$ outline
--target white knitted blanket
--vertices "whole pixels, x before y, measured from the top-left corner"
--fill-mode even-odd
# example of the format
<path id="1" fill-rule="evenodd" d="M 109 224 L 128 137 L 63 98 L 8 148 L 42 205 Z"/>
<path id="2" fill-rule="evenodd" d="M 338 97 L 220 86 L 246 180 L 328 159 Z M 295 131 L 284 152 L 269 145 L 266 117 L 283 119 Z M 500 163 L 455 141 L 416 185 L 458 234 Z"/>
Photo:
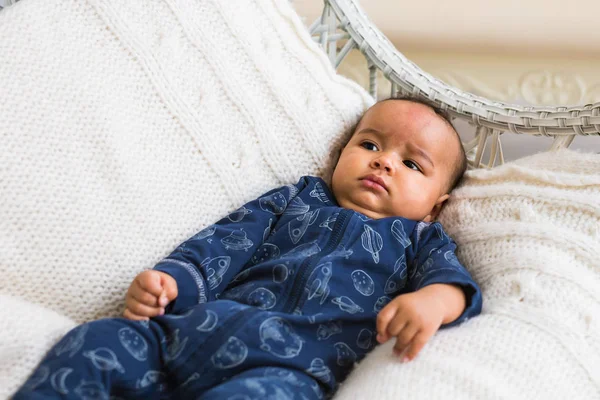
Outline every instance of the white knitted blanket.
<path id="1" fill-rule="evenodd" d="M 464 185 L 454 192 L 440 219 L 459 246 L 458 256 L 481 285 L 484 299 L 483 314 L 455 328 L 439 331 L 414 362 L 402 364 L 392 355 L 392 341 L 378 347 L 356 369 L 338 393 L 336 400 L 359 399 L 545 399 L 600 400 L 600 155 L 585 155 L 565 150 L 558 153 L 541 153 L 489 171 L 469 171 Z"/>
<path id="2" fill-rule="evenodd" d="M 341 133 L 350 129 L 372 100 L 361 87 L 336 75 L 320 48 L 313 42 L 287 0 L 24 0 L 0 12 L 0 321 L 0 398 L 6 398 L 28 375 L 51 344 L 77 322 L 120 313 L 126 288 L 137 273 L 155 264 L 189 236 L 272 187 L 297 180 L 301 175 L 325 173 L 331 149 L 339 142 Z"/>

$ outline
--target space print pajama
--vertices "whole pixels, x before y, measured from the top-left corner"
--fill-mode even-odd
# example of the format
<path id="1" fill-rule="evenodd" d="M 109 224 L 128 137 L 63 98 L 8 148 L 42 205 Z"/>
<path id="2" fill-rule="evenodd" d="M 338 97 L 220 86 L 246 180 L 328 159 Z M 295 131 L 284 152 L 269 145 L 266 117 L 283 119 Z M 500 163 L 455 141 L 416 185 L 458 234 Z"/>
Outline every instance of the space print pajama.
<path id="1" fill-rule="evenodd" d="M 34 373 L 16 395 L 15 399 L 65 398 L 71 399 L 164 398 L 249 400 L 258 399 L 319 399 L 331 395 L 356 362 L 375 346 L 376 314 L 394 297 L 436 283 L 456 284 L 463 288 L 467 299 L 466 311 L 451 326 L 478 314 L 481 309 L 481 294 L 479 288 L 455 256 L 455 245 L 438 223 L 425 223 L 394 217 L 374 220 L 352 210 L 339 207 L 326 184 L 320 178 L 304 177 L 296 184 L 278 188 L 245 205 L 186 241 L 154 268 L 176 278 L 179 295 L 169 306 L 166 315 L 139 322 L 116 318 L 94 321 L 75 328 L 51 349 Z"/>

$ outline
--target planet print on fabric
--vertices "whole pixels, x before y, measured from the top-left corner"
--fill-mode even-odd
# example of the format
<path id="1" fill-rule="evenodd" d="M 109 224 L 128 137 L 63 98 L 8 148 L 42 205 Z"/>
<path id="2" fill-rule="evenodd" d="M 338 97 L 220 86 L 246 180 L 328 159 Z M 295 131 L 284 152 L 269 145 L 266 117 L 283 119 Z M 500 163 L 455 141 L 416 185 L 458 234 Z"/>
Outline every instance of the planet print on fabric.
<path id="1" fill-rule="evenodd" d="M 228 219 L 232 222 L 236 223 L 242 221 L 245 216 L 246 215 L 252 213 L 252 211 L 244 207 L 246 206 L 242 206 L 242 207 L 228 215 Z"/>
<path id="2" fill-rule="evenodd" d="M 121 373 L 124 373 L 125 371 L 124 367 L 120 363 L 116 355 L 111 349 L 105 347 L 101 347 L 94 350 L 83 352 L 83 356 L 90 359 L 93 365 L 98 369 L 103 371 L 107 371 L 116 370 Z"/>
<path id="3" fill-rule="evenodd" d="M 226 250 L 232 249 L 233 250 L 242 250 L 247 251 L 247 249 L 253 246 L 253 242 L 247 238 L 247 234 L 242 230 L 236 230 L 226 237 L 220 240 L 223 245 L 224 245 Z"/>
<path id="4" fill-rule="evenodd" d="M 251 263 L 256 264 L 261 263 L 273 259 L 278 258 L 280 254 L 280 250 L 278 246 L 270 243 L 263 243 L 256 251 L 254 255 L 251 258 Z"/>
<path id="5" fill-rule="evenodd" d="M 404 287 L 406 283 L 407 273 L 407 267 L 405 259 L 405 255 L 402 255 L 395 263 L 394 267 L 394 271 L 387 280 L 384 289 L 384 294 L 390 294 L 396 292 L 400 290 Z"/>
<path id="6" fill-rule="evenodd" d="M 197 330 L 203 332 L 209 332 L 213 330 L 216 326 L 218 322 L 218 316 L 214 311 L 210 310 L 206 310 L 206 315 L 207 313 L 206 319 L 200 325 L 196 327 Z"/>
<path id="7" fill-rule="evenodd" d="M 121 344 L 129 353 L 134 358 L 139 361 L 144 361 L 147 359 L 148 351 L 148 346 L 146 340 L 139 334 L 129 327 L 124 327 L 126 328 L 121 328 L 118 332 L 118 337 Z"/>
<path id="8" fill-rule="evenodd" d="M 210 290 L 214 289 L 222 282 L 222 278 L 229 268 L 231 263 L 231 257 L 227 256 L 219 256 L 212 258 L 206 258 L 201 261 L 201 265 L 206 268 L 207 278 Z"/>
<path id="9" fill-rule="evenodd" d="M 67 394 L 70 392 L 66 386 L 66 379 L 69 374 L 73 371 L 73 368 L 63 367 L 53 373 L 50 378 L 50 382 L 52 386 L 55 391 L 61 394 Z"/>
<path id="10" fill-rule="evenodd" d="M 271 195 L 263 197 L 259 199 L 259 205 L 262 210 L 272 213 L 276 215 L 279 215 L 283 213 L 287 206 L 287 201 L 283 194 L 276 192 Z"/>
<path id="11" fill-rule="evenodd" d="M 104 386 L 99 382 L 87 382 L 82 380 L 81 382 L 74 390 L 77 395 L 84 400 L 109 400 L 109 396 Z"/>
<path id="12" fill-rule="evenodd" d="M 189 240 L 201 240 L 211 236 L 215 234 L 216 229 L 216 225 L 212 225 L 205 228 L 200 231 Z"/>
<path id="13" fill-rule="evenodd" d="M 375 304 L 373 308 L 376 313 L 378 313 L 392 300 L 390 297 L 386 296 L 382 296 L 380 297 L 379 297 Z"/>
<path id="14" fill-rule="evenodd" d="M 395 220 L 392 225 L 391 228 L 391 232 L 392 234 L 401 245 L 405 248 L 409 247 L 411 243 L 409 239 L 407 238 L 402 222 L 399 220 Z"/>
<path id="15" fill-rule="evenodd" d="M 80 350 L 84 343 L 85 336 L 89 328 L 88 324 L 84 324 L 67 334 L 67 336 L 61 340 L 57 346 L 55 346 L 54 350 L 56 355 L 59 356 L 67 352 L 69 353 L 69 357 L 71 357 Z"/>
<path id="16" fill-rule="evenodd" d="M 341 310 L 351 314 L 354 314 L 358 312 L 362 312 L 363 310 L 361 307 L 356 304 L 353 300 L 346 296 L 342 296 L 332 299 L 332 303 L 338 305 Z"/>
<path id="17" fill-rule="evenodd" d="M 259 309 L 266 310 L 272 308 L 276 305 L 276 297 L 274 293 L 267 289 L 262 287 L 256 289 L 249 294 L 247 300 L 248 304 L 254 306 L 258 307 Z"/>
<path id="18" fill-rule="evenodd" d="M 282 283 L 287 279 L 288 275 L 288 269 L 286 265 L 282 264 L 278 264 L 273 267 L 273 282 L 278 283 Z"/>
<path id="19" fill-rule="evenodd" d="M 180 340 L 179 335 L 179 329 L 176 329 L 175 331 L 161 340 L 161 343 L 165 343 L 167 348 L 165 349 L 167 350 L 164 356 L 165 361 L 168 362 L 172 361 L 179 357 L 185 347 L 188 340 L 187 336 L 183 341 Z"/>
<path id="20" fill-rule="evenodd" d="M 239 365 L 244 362 L 248 354 L 248 349 L 244 342 L 234 336 L 230 336 L 225 344 L 223 344 L 211 358 L 211 360 L 214 366 L 221 369 L 225 369 L 232 368 Z"/>
<path id="21" fill-rule="evenodd" d="M 460 262 L 457 258 L 454 252 L 450 250 L 449 250 L 444 253 L 444 257 L 448 263 L 449 262 L 452 265 L 458 267 L 462 267 L 461 263 Z"/>
<path id="22" fill-rule="evenodd" d="M 369 350 L 372 346 L 373 340 L 373 332 L 367 329 L 362 329 L 358 335 L 356 343 L 358 347 L 365 350 Z"/>
<path id="23" fill-rule="evenodd" d="M 289 323 L 281 318 L 277 317 L 271 317 L 262 322 L 259 328 L 259 333 L 262 344 L 259 348 L 281 358 L 292 358 L 297 356 L 301 351 L 304 341 L 295 332 Z"/>
<path id="24" fill-rule="evenodd" d="M 326 366 L 324 361 L 320 358 L 316 358 L 311 361 L 311 366 L 305 371 L 309 374 L 324 382 L 330 382 L 332 378 L 331 374 L 331 370 Z"/>
<path id="25" fill-rule="evenodd" d="M 334 346 L 337 351 L 337 364 L 340 366 L 345 367 L 353 365 L 356 361 L 357 357 L 356 353 L 346 344 L 342 342 L 337 342 Z"/>
<path id="26" fill-rule="evenodd" d="M 383 247 L 383 240 L 380 234 L 376 232 L 368 225 L 364 225 L 364 231 L 361 237 L 363 247 L 367 252 L 371 253 L 373 259 L 375 263 L 379 263 L 379 253 Z"/>
<path id="27" fill-rule="evenodd" d="M 305 289 L 308 293 L 308 300 L 311 300 L 315 297 L 320 297 L 320 304 L 324 303 L 330 291 L 328 284 L 332 275 L 332 262 L 327 262 L 317 266 L 311 273 L 307 281 Z"/>
<path id="28" fill-rule="evenodd" d="M 374 292 L 375 285 L 373 280 L 365 271 L 361 270 L 356 270 L 352 272 L 351 276 L 355 289 L 364 296 L 371 296 Z"/>

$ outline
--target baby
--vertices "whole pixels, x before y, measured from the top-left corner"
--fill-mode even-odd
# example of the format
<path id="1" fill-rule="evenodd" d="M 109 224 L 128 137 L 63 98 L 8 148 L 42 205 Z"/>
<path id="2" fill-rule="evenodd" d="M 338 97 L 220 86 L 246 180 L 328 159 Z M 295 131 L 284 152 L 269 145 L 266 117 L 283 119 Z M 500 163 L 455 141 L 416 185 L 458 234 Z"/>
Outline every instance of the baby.
<path id="1" fill-rule="evenodd" d="M 70 398 L 109 399 L 318 399 L 331 396 L 353 366 L 377 344 L 395 338 L 394 352 L 404 361 L 412 360 L 439 328 L 455 325 L 480 313 L 482 303 L 480 289 L 454 255 L 455 244 L 434 220 L 465 170 L 466 158 L 455 129 L 439 112 L 427 104 L 409 99 L 389 99 L 375 104 L 364 115 L 339 157 L 329 188 L 321 178 L 303 176 L 297 184 L 273 189 L 190 238 L 152 269 L 138 274 L 127 291 L 124 318 L 101 319 L 76 327 L 54 346 L 14 399 Z"/>

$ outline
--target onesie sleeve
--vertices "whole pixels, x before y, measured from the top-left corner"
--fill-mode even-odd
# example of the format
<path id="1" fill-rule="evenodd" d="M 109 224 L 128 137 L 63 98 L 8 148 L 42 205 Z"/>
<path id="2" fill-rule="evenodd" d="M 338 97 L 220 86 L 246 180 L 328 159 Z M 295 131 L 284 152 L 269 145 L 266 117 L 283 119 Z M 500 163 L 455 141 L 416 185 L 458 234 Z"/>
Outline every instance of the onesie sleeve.
<path id="1" fill-rule="evenodd" d="M 466 297 L 466 307 L 462 314 L 454 321 L 441 327 L 448 327 L 457 325 L 469 318 L 476 316 L 481 312 L 482 300 L 480 288 L 457 258 L 455 254 L 456 244 L 445 232 L 439 223 L 430 223 L 419 222 L 413 232 L 412 237 L 414 259 L 409 260 L 408 283 L 411 290 L 415 291 L 432 284 L 451 284 L 459 286 L 463 289 Z"/>
<path id="2" fill-rule="evenodd" d="M 263 242 L 289 203 L 306 184 L 307 180 L 303 178 L 295 185 L 289 185 L 274 189 L 249 202 L 212 225 L 205 228 L 178 246 L 171 254 L 156 265 L 154 269 L 169 274 L 176 280 L 178 287 L 178 296 L 167 308 L 167 312 L 175 313 L 196 304 L 214 300 L 251 259 L 256 250 Z"/>

